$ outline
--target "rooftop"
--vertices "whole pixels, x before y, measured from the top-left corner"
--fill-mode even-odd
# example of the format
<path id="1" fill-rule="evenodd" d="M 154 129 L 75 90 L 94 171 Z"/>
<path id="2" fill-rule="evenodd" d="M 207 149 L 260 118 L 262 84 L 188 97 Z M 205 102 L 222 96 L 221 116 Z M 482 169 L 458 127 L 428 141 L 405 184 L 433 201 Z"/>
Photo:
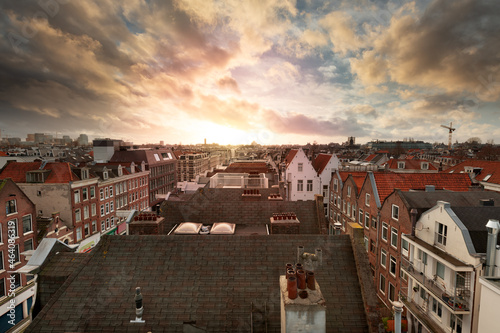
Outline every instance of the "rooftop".
<path id="1" fill-rule="evenodd" d="M 26 332 L 104 331 L 109 332 L 127 331 L 142 332 L 166 330 L 173 332 L 183 332 L 193 326 L 208 332 L 249 332 L 251 327 L 267 326 L 267 332 L 280 332 L 280 290 L 279 277 L 285 273 L 285 264 L 296 260 L 297 246 L 304 245 L 306 251 L 323 250 L 323 263 L 315 272 L 316 278 L 326 302 L 327 320 L 327 332 L 368 332 L 368 328 L 349 236 L 287 235 L 241 237 L 237 236 L 104 236 L 98 246 L 64 283 L 54 297 L 34 320 Z M 141 287 L 143 298 L 145 324 L 133 324 L 129 321 L 135 319 L 134 292 L 136 287 Z M 260 316 L 258 321 L 250 322 L 252 306 L 262 311 L 267 307 L 268 315 Z M 47 266 L 41 275 L 57 274 L 57 268 Z"/>

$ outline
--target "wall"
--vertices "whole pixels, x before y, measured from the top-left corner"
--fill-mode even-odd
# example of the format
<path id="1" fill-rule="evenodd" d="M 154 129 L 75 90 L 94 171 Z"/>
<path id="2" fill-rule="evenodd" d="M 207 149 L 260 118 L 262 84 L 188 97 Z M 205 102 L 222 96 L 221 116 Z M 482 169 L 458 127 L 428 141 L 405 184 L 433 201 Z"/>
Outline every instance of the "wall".
<path id="1" fill-rule="evenodd" d="M 49 216 L 54 212 L 61 212 L 61 219 L 70 225 L 72 225 L 73 218 L 73 214 L 71 206 L 72 193 L 68 184 L 25 183 L 24 183 L 17 184 L 35 204 L 37 208 L 37 215 L 41 209 L 43 212 L 43 216 Z M 36 194 L 41 190 L 41 195 Z"/>

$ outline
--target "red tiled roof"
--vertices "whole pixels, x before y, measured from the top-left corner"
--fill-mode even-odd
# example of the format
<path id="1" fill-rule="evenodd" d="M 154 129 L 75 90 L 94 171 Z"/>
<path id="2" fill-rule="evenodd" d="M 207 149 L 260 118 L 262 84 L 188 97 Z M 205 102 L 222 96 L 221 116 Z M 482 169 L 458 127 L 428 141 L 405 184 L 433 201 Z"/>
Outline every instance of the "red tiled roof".
<path id="1" fill-rule="evenodd" d="M 358 189 L 359 190 L 362 186 L 366 177 L 367 172 L 363 172 L 361 171 L 357 172 L 347 171 L 341 171 L 339 173 L 344 184 L 350 174 Z"/>
<path id="2" fill-rule="evenodd" d="M 227 173 L 266 173 L 269 171 L 266 163 L 264 162 L 235 162 L 237 163 L 232 163 L 226 168 L 224 172 Z"/>
<path id="3" fill-rule="evenodd" d="M 398 169 L 398 162 L 404 162 L 405 164 L 405 168 L 403 169 L 414 170 L 421 170 L 421 163 L 426 161 L 429 165 L 427 170 L 437 170 L 437 168 L 432 164 L 428 161 L 424 159 L 390 159 L 390 160 L 385 163 L 387 164 L 389 169 Z"/>
<path id="4" fill-rule="evenodd" d="M 375 153 L 377 154 L 389 154 L 389 151 L 387 150 L 380 150 Z"/>
<path id="5" fill-rule="evenodd" d="M 495 161 L 473 160 L 466 160 L 442 172 L 446 173 L 450 173 L 452 171 L 456 173 L 465 172 L 465 167 L 483 168 L 480 173 L 474 178 L 479 181 L 484 181 L 490 183 L 500 184 L 500 161 Z M 486 180 L 483 179 L 489 175 L 492 175 Z"/>
<path id="6" fill-rule="evenodd" d="M 378 154 L 373 154 L 369 155 L 366 159 L 365 157 L 364 161 L 368 162 L 374 159 L 377 155 Z"/>
<path id="7" fill-rule="evenodd" d="M 288 166 L 291 162 L 297 153 L 299 151 L 296 149 L 292 149 L 288 154 L 285 159 L 285 164 Z"/>
<path id="8" fill-rule="evenodd" d="M 320 174 L 321 174 L 333 155 L 327 154 L 318 154 L 316 158 L 314 159 L 313 163 L 313 167 L 319 175 Z"/>
<path id="9" fill-rule="evenodd" d="M 9 155 L 3 151 L 0 151 L 0 156 L 5 157 Z"/>
<path id="10" fill-rule="evenodd" d="M 26 183 L 26 173 L 29 171 L 38 170 L 43 162 L 9 162 L 4 168 L 0 174 L 0 178 L 12 178 L 13 181 L 17 183 Z M 42 170 L 51 170 L 45 182 L 46 183 L 68 183 L 71 181 L 79 180 L 78 176 L 73 173 L 68 162 L 52 162 L 46 164 Z"/>
<path id="11" fill-rule="evenodd" d="M 437 190 L 444 189 L 454 191 L 468 191 L 473 182 L 467 174 L 425 173 L 397 173 L 373 172 L 379 196 L 381 202 L 396 189 L 399 189 L 403 191 L 416 190 L 425 190 L 425 185 L 434 185 Z"/>

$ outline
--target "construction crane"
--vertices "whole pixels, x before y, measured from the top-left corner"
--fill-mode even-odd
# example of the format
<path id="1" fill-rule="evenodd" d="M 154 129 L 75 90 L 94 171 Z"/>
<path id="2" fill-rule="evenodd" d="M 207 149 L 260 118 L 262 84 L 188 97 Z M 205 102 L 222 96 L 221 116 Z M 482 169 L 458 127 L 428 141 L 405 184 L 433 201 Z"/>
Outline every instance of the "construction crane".
<path id="1" fill-rule="evenodd" d="M 452 139 L 452 135 L 453 131 L 454 131 L 457 129 L 452 127 L 452 123 L 451 121 L 449 126 L 442 125 L 440 126 L 449 130 L 449 138 L 448 149 L 451 150 Z"/>

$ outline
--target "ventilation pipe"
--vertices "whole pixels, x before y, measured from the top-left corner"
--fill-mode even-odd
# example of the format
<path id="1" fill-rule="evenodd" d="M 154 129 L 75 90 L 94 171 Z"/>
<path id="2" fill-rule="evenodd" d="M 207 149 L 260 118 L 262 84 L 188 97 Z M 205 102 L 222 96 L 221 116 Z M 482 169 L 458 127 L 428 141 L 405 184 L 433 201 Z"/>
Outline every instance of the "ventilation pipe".
<path id="1" fill-rule="evenodd" d="M 401 314 L 403 310 L 403 305 L 401 302 L 397 301 L 396 301 L 391 304 L 393 304 L 393 308 L 395 315 L 394 314 L 395 319 L 394 326 L 395 333 L 401 333 L 401 325 L 402 327 L 401 318 Z"/>
<path id="2" fill-rule="evenodd" d="M 143 311 L 143 304 L 142 299 L 143 301 L 142 295 L 140 289 L 140 287 L 137 287 L 136 290 L 136 294 L 134 300 L 135 300 L 136 310 L 136 316 L 135 320 L 132 320 L 129 322 L 134 323 L 144 323 L 146 322 L 142 319 Z"/>
<path id="3" fill-rule="evenodd" d="M 493 276 L 495 273 L 496 249 L 497 241 L 497 237 L 500 230 L 500 224 L 498 220 L 490 219 L 486 225 L 488 232 L 487 244 L 486 263 L 486 269 L 485 276 Z"/>

